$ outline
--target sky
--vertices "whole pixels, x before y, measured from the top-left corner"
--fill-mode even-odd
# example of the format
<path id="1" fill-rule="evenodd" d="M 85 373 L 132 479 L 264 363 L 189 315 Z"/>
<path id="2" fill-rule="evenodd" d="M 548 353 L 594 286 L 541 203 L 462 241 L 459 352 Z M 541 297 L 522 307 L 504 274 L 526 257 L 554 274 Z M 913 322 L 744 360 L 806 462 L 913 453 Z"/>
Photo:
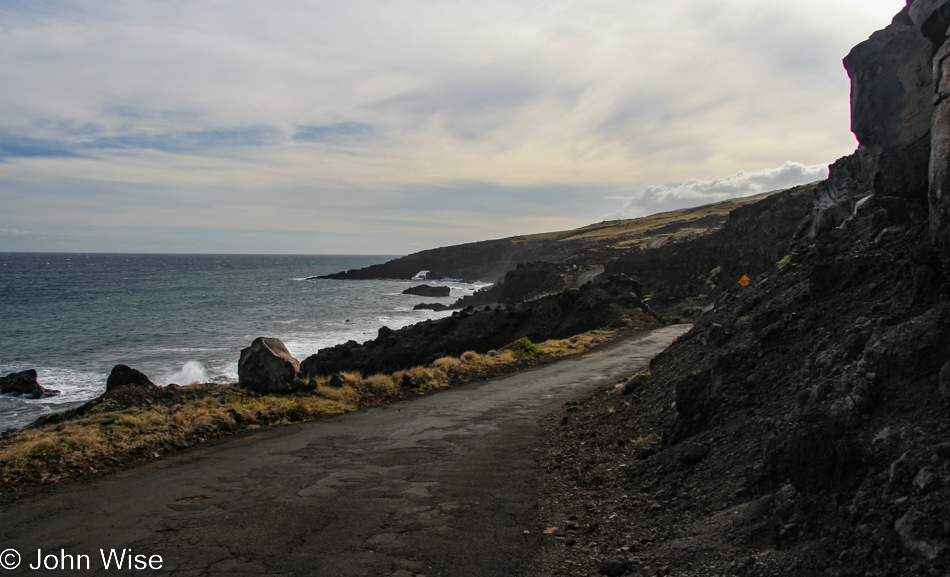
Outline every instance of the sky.
<path id="1" fill-rule="evenodd" d="M 840 59 L 903 8 L 904 0 L 321 0 L 268 2 L 240 0 L 34 0 L 0 3 L 0 251 L 333 254 L 400 254 L 470 241 L 571 228 L 783 188 L 825 178 L 828 164 L 854 150 L 856 142 L 849 129 L 849 81 Z"/>

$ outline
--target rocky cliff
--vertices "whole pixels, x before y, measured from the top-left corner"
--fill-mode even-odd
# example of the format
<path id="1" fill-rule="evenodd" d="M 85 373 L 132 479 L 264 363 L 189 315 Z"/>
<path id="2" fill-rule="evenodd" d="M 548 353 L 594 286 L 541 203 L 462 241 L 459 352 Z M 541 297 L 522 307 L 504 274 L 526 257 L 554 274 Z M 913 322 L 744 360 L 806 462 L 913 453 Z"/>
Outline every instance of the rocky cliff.
<path id="1" fill-rule="evenodd" d="M 606 274 L 628 273 L 642 283 L 652 306 L 659 313 L 689 321 L 701 306 L 711 304 L 724 290 L 737 288 L 739 279 L 744 276 L 754 278 L 776 271 L 776 263 L 789 254 L 791 238 L 800 225 L 802 218 L 820 185 L 812 184 L 797 187 L 771 195 L 757 202 L 735 208 L 723 225 L 708 234 L 676 240 L 654 249 L 631 250 L 606 264 Z"/>
<path id="2" fill-rule="evenodd" d="M 790 258 L 767 277 L 713 296 L 717 307 L 701 317 L 693 330 L 652 362 L 649 371 L 574 402 L 544 423 L 550 445 L 542 460 L 544 496 L 541 513 L 551 545 L 538 563 L 538 572 L 551 575 L 695 575 L 892 576 L 945 575 L 950 568 L 950 270 L 947 221 L 948 131 L 945 80 L 950 0 L 910 1 L 889 26 L 855 48 L 843 61 L 852 81 L 852 126 L 860 144 L 855 153 L 834 163 L 828 180 L 813 188 L 799 228 L 789 236 Z M 710 264 L 702 254 L 693 265 L 698 272 Z"/>
<path id="3" fill-rule="evenodd" d="M 497 283 L 503 280 L 506 274 L 522 264 L 545 262 L 562 267 L 597 267 L 624 254 L 633 247 L 654 245 L 659 246 L 672 237 L 702 234 L 720 227 L 734 208 L 761 200 L 765 195 L 722 202 L 711 205 L 669 212 L 638 219 L 602 222 L 573 230 L 498 239 L 426 250 L 374 266 L 335 273 L 321 278 L 352 280 L 381 278 L 410 279 L 422 271 L 428 271 L 427 279 L 453 278 L 471 282 L 480 281 Z"/>

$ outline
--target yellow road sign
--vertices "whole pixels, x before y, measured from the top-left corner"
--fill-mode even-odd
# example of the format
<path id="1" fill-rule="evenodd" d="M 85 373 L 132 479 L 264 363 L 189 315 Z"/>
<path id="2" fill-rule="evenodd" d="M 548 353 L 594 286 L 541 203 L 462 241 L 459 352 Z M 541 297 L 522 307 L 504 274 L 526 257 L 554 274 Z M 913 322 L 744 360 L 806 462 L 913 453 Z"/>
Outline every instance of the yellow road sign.
<path id="1" fill-rule="evenodd" d="M 739 281 L 740 286 L 747 286 L 751 281 L 751 280 L 748 276 L 744 275 Z"/>

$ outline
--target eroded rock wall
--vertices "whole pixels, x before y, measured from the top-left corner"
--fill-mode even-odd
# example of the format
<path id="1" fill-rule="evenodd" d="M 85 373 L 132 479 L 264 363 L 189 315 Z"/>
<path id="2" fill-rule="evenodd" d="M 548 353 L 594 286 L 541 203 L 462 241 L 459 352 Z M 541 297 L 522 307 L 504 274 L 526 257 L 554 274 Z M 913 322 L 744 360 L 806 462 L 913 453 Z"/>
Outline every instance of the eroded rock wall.
<path id="1" fill-rule="evenodd" d="M 950 266 L 950 105 L 950 42 L 947 37 L 950 24 L 950 0 L 911 0 L 888 26 L 854 48 L 843 61 L 851 80 L 851 127 L 860 145 L 854 154 L 839 160 L 831 166 L 829 179 L 816 189 L 811 213 L 802 225 L 796 238 L 804 244 L 810 244 L 821 234 L 838 226 L 853 215 L 855 206 L 861 199 L 871 195 L 905 199 L 912 210 L 917 206 L 928 214 L 931 239 L 941 252 L 946 266 Z"/>

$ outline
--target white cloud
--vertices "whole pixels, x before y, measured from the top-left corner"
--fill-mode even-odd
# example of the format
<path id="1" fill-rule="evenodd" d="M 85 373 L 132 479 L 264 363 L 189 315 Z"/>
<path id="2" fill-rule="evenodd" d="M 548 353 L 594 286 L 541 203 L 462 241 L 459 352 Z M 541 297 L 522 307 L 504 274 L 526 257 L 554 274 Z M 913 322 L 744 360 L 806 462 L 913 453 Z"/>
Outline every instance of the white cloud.
<path id="1" fill-rule="evenodd" d="M 692 179 L 679 183 L 650 186 L 629 196 L 619 195 L 609 197 L 622 202 L 621 207 L 606 216 L 605 220 L 635 218 L 666 211 L 696 206 L 783 189 L 827 178 L 828 172 L 828 165 L 816 165 L 806 166 L 796 162 L 788 161 L 783 166 L 752 172 L 741 172 L 725 177 L 719 177 L 707 180 Z"/>
<path id="2" fill-rule="evenodd" d="M 22 231 L 15 229 L 6 229 L 0 228 L 0 238 L 15 240 L 21 240 L 29 237 L 33 234 L 28 231 Z"/>

